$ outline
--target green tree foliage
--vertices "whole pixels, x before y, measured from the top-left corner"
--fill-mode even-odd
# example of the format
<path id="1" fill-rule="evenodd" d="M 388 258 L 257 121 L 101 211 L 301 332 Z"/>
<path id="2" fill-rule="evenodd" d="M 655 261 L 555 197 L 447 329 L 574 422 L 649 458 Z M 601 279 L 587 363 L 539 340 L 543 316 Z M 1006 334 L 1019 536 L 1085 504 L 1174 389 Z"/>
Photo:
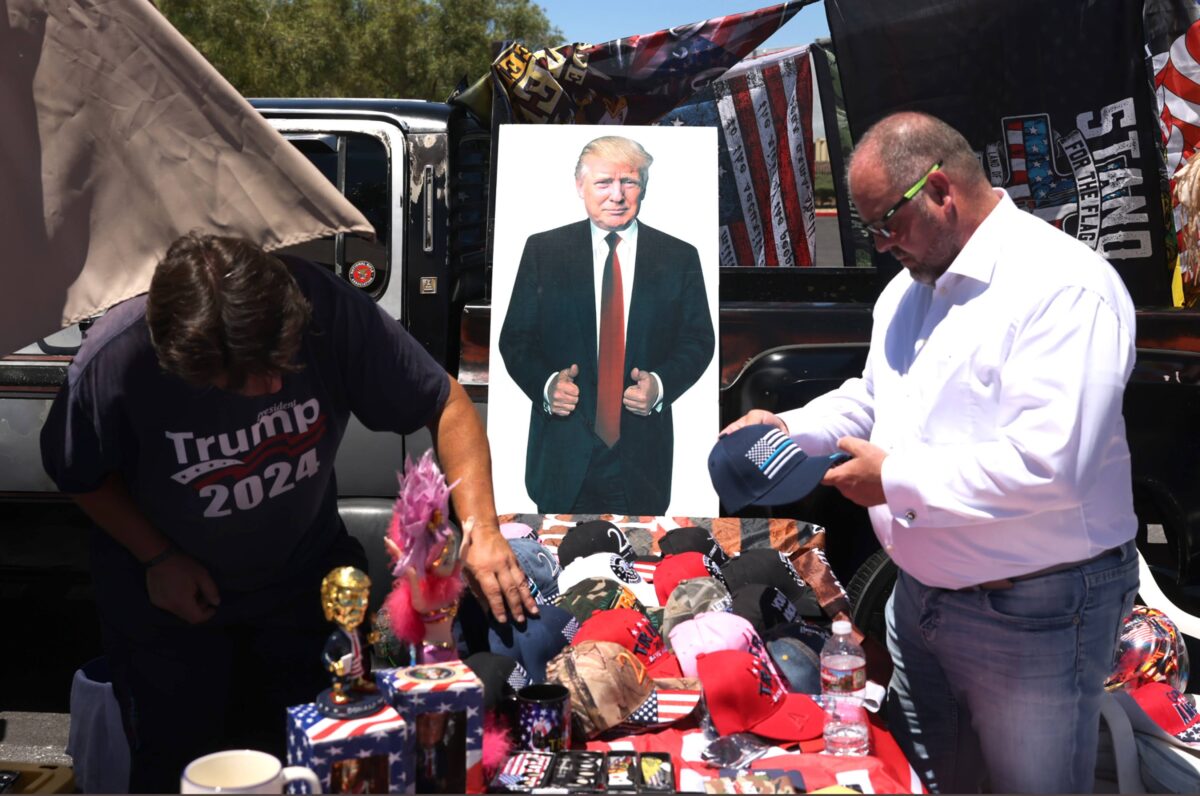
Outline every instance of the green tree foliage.
<path id="1" fill-rule="evenodd" d="M 444 100 L 463 78 L 473 81 L 489 69 L 494 40 L 520 40 L 532 49 L 562 44 L 560 31 L 551 25 L 543 9 L 529 0 L 199 0 L 158 0 L 158 6 L 171 23 L 245 96 L 401 97 Z"/>

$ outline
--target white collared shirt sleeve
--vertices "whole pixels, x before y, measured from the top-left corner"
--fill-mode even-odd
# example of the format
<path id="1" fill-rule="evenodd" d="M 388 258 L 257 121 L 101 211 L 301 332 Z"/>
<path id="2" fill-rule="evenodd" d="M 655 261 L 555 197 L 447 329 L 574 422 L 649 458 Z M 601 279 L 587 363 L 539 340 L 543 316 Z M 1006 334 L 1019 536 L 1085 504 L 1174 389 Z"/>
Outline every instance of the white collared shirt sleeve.
<path id="1" fill-rule="evenodd" d="M 551 388 L 559 372 L 553 372 L 550 375 L 545 384 L 543 392 L 544 398 L 543 407 L 543 411 L 548 414 L 551 413 Z"/>
<path id="2" fill-rule="evenodd" d="M 802 408 L 783 412 L 778 415 L 787 425 L 790 436 L 803 451 L 810 455 L 826 455 L 838 450 L 837 442 L 843 435 L 869 440 L 874 422 L 874 398 L 870 359 L 861 377 L 851 378 L 834 390 L 814 399 Z"/>

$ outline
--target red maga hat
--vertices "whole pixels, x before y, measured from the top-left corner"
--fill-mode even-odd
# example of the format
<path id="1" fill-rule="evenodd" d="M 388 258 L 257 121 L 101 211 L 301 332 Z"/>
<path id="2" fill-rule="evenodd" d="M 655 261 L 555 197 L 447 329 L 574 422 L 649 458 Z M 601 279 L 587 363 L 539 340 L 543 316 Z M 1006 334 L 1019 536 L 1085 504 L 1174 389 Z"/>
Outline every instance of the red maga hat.
<path id="1" fill-rule="evenodd" d="M 596 612 L 580 626 L 573 639 L 573 644 L 577 646 L 586 641 L 603 641 L 617 643 L 629 650 L 643 663 L 649 675 L 655 678 L 681 678 L 683 674 L 676 656 L 667 650 L 661 635 L 644 614 L 632 608 L 617 608 Z"/>
<path id="2" fill-rule="evenodd" d="M 697 669 L 707 707 L 715 727 L 722 736 L 747 731 L 777 740 L 798 742 L 815 738 L 823 734 L 824 712 L 809 696 L 788 692 L 781 680 L 764 660 L 750 652 L 726 650 L 699 655 L 696 661 Z"/>
<path id="3" fill-rule="evenodd" d="M 660 605 L 665 606 L 672 592 L 678 584 L 684 580 L 702 577 L 714 577 L 724 582 L 720 567 L 709 557 L 699 552 L 690 551 L 666 556 L 660 560 L 656 568 L 653 583 Z"/>

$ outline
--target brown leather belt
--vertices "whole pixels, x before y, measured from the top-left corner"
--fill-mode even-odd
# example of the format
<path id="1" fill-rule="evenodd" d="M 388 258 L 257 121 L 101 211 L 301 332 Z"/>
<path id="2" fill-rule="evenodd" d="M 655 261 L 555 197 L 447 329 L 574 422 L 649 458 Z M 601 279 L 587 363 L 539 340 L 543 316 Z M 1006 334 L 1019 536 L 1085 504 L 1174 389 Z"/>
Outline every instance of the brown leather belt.
<path id="1" fill-rule="evenodd" d="M 1104 551 L 1089 559 L 1058 564 L 1028 573 L 989 581 L 958 589 L 957 591 L 1005 590 L 1013 587 L 1014 583 L 1067 570 L 1097 561 L 1120 551 L 1125 545 L 1121 545 Z"/>

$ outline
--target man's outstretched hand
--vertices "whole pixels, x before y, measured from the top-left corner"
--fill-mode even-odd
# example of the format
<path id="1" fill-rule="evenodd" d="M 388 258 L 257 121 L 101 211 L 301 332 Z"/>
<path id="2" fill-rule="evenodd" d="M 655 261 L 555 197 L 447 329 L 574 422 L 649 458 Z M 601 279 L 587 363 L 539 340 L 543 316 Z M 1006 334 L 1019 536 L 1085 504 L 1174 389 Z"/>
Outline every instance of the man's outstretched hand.
<path id="1" fill-rule="evenodd" d="M 538 614 L 537 604 L 529 590 L 526 575 L 520 566 L 507 541 L 496 526 L 486 526 L 475 523 L 472 517 L 464 523 L 464 549 L 462 558 L 470 587 L 480 601 L 484 602 L 498 622 L 506 622 L 510 614 L 517 623 L 524 622 L 526 614 Z"/>

